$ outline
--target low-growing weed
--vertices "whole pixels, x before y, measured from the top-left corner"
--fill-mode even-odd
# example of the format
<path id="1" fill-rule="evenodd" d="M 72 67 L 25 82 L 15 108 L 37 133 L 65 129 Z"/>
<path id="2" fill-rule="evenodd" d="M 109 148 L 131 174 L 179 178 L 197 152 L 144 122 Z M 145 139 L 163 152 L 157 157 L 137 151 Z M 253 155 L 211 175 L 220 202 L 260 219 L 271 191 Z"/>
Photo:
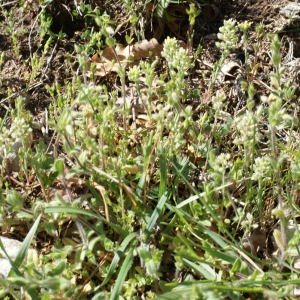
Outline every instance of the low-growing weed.
<path id="1" fill-rule="evenodd" d="M 82 33 L 74 52 L 66 57 L 66 74 L 72 77 L 67 88 L 58 82 L 45 86 L 53 101 L 48 108 L 48 132 L 36 140 L 35 134 L 36 124 L 24 106 L 24 98 L 17 99 L 14 106 L 0 122 L 1 158 L 1 226 L 8 231 L 14 231 L 15 219 L 30 228 L 26 242 L 7 279 L 0 279 L 0 297 L 47 299 L 52 297 L 68 299 L 243 299 L 249 296 L 259 299 L 285 298 L 297 293 L 298 280 L 299 241 L 297 196 L 299 192 L 298 106 L 294 104 L 296 90 L 291 80 L 286 79 L 286 70 L 282 65 L 280 38 L 276 35 L 269 36 L 270 56 L 273 72 L 268 75 L 267 94 L 258 96 L 256 89 L 263 84 L 256 77 L 257 65 L 248 62 L 248 32 L 251 22 L 237 23 L 233 19 L 225 20 L 218 36 L 219 59 L 212 68 L 205 95 L 198 89 L 194 89 L 189 79 L 201 47 L 195 56 L 191 55 L 194 21 L 198 14 L 195 5 L 190 5 L 189 47 L 183 47 L 176 38 L 166 37 L 159 58 L 152 55 L 130 66 L 122 62 L 116 50 L 118 42 L 114 34 L 114 22 L 106 12 L 93 11 L 87 6 L 77 6 L 78 10 L 73 12 L 74 18 L 82 16 L 89 25 L 96 24 L 98 30 L 87 29 Z M 226 60 L 239 42 L 239 29 L 243 40 L 245 78 L 239 83 L 246 96 L 245 105 L 238 111 L 230 110 L 231 98 L 217 85 Z M 32 55 L 30 83 L 41 75 L 43 63 L 53 44 L 61 40 L 64 35 L 53 35 L 50 31 L 51 19 L 43 7 L 40 13 L 41 35 L 47 38 L 41 53 Z M 115 57 L 117 85 L 100 84 L 96 79 L 96 66 L 87 62 L 91 54 L 102 51 L 107 46 Z M 17 38 L 11 31 L 15 54 L 19 58 Z M 12 154 L 19 159 L 17 167 L 9 169 Z M 257 48 L 260 43 L 262 28 L 257 28 Z M 74 71 L 71 59 L 73 54 L 79 69 Z M 166 8 L 169 3 L 160 1 L 157 7 Z M 133 3 L 123 1 L 128 9 Z M 16 141 L 20 142 L 16 151 L 13 146 Z M 197 110 L 191 105 L 193 101 L 197 102 Z M 31 242 L 36 247 L 28 249 Z M 18 189 L 12 188 L 17 181 Z"/>

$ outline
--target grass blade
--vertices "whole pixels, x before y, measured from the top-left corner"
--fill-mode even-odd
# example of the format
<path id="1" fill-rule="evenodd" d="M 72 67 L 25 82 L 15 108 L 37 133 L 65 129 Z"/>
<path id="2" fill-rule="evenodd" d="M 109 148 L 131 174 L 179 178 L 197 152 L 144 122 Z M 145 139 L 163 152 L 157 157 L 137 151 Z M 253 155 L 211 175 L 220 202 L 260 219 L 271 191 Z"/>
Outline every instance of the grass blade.
<path id="1" fill-rule="evenodd" d="M 111 295 L 110 300 L 115 300 L 119 299 L 119 296 L 124 282 L 128 272 L 132 265 L 133 259 L 133 246 L 129 251 L 123 263 L 119 273 L 115 284 Z"/>
<path id="2" fill-rule="evenodd" d="M 138 237 L 139 236 L 135 233 L 132 233 L 126 237 L 121 244 L 112 261 L 107 274 L 104 280 L 101 285 L 102 286 L 106 284 L 110 279 L 114 272 L 117 266 L 119 261 L 125 250 L 127 246 L 134 238 Z"/>
<path id="3" fill-rule="evenodd" d="M 26 256 L 29 248 L 31 244 L 33 238 L 35 234 L 37 229 L 42 215 L 40 214 L 39 216 L 34 223 L 32 227 L 28 233 L 19 250 L 16 257 L 14 262 L 17 268 L 19 268 Z"/>
<path id="4" fill-rule="evenodd" d="M 152 214 L 150 219 L 147 225 L 146 230 L 149 234 L 151 232 L 161 212 L 163 207 L 169 196 L 166 192 L 160 199 Z"/>
<path id="5" fill-rule="evenodd" d="M 199 265 L 185 258 L 182 259 L 185 266 L 186 266 L 197 272 L 197 273 L 202 275 L 205 279 L 209 280 L 213 280 L 216 278 L 216 274 L 214 270 L 209 265 L 202 263 Z"/>
<path id="6" fill-rule="evenodd" d="M 166 159 L 162 145 L 160 145 L 159 163 L 160 177 L 159 195 L 159 199 L 165 193 L 167 186 L 167 163 Z"/>
<path id="7" fill-rule="evenodd" d="M 94 218 L 96 218 L 104 222 L 110 226 L 111 226 L 111 228 L 118 232 L 124 237 L 128 236 L 128 232 L 124 230 L 119 226 L 110 222 L 109 222 L 104 218 L 100 216 L 89 211 L 73 207 L 63 206 L 48 206 L 50 207 L 46 207 L 44 212 L 47 213 L 62 213 L 79 214 L 88 216 Z"/>
<path id="8" fill-rule="evenodd" d="M 144 148 L 143 151 L 144 156 L 144 160 L 143 165 L 144 163 L 143 171 L 140 178 L 139 182 L 136 188 L 137 193 L 142 194 L 143 194 L 144 188 L 146 184 L 147 173 L 147 169 L 148 165 L 151 155 L 152 148 L 153 144 L 153 134 L 151 133 L 147 144 Z"/>

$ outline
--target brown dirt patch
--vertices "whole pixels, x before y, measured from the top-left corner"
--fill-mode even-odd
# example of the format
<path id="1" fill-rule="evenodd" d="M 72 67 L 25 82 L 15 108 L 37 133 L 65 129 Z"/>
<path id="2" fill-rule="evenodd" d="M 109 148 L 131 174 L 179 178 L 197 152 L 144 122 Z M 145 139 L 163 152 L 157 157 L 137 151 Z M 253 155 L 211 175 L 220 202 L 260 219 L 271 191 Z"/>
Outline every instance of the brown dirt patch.
<path id="1" fill-rule="evenodd" d="M 47 13 L 54 18 L 50 28 L 55 34 L 61 30 L 66 33 L 66 37 L 51 45 L 47 55 L 43 58 L 42 67 L 42 72 L 34 78 L 30 78 L 32 71 L 30 65 L 31 58 L 35 54 L 40 57 L 47 37 L 41 38 L 39 24 L 37 20 L 40 9 L 32 6 L 27 9 L 20 8 L 15 4 L 4 6 L 0 15 L 0 20 L 10 20 L 3 15 L 13 12 L 12 20 L 13 28 L 9 28 L 6 22 L 2 23 L 0 29 L 0 50 L 5 53 L 5 60 L 0 73 L 1 84 L 0 97 L 3 116 L 3 105 L 13 105 L 13 98 L 19 95 L 26 96 L 28 108 L 35 115 L 44 110 L 51 102 L 50 94 L 45 90 L 45 85 L 52 85 L 56 82 L 66 86 L 72 78 L 65 75 L 65 59 L 66 53 L 70 53 L 74 60 L 74 44 L 81 42 L 79 38 L 82 31 L 90 28 L 82 18 L 77 19 L 73 17 L 71 12 L 75 9 L 70 2 L 53 2 L 47 9 Z M 195 26 L 194 47 L 201 43 L 204 55 L 200 58 L 210 64 L 214 63 L 220 54 L 215 46 L 217 32 L 225 19 L 231 18 L 241 22 L 247 20 L 253 22 L 249 35 L 249 44 L 254 43 L 256 37 L 254 29 L 257 24 L 264 24 L 266 31 L 272 32 L 280 18 L 279 11 L 288 1 L 273 1 L 269 0 L 261 1 L 236 1 L 224 0 L 220 1 L 212 1 L 212 5 L 216 10 L 202 8 L 202 12 L 198 18 Z M 188 22 L 188 17 L 180 8 L 181 16 L 174 24 L 178 25 L 176 30 L 170 30 L 171 26 L 163 24 L 163 31 L 159 33 L 161 42 L 167 36 L 175 36 L 186 41 L 186 33 Z M 111 19 L 115 19 L 115 13 L 119 12 L 119 19 L 121 26 L 117 37 L 121 40 L 130 30 L 126 14 L 122 16 L 122 7 L 103 5 L 99 8 L 104 9 L 111 15 Z M 153 20 L 145 25 L 145 38 L 151 39 L 157 29 L 152 26 L 161 26 L 164 21 Z M 16 57 L 10 30 L 14 29 L 19 33 L 17 45 L 20 56 Z M 287 36 L 295 45 L 294 57 L 298 57 L 298 48 L 299 33 Z M 242 49 L 238 48 L 232 55 L 243 60 Z M 261 52 L 261 57 L 257 57 L 265 66 L 267 62 L 265 54 Z M 209 75 L 211 70 L 202 66 L 201 70 Z M 236 77 L 230 79 L 231 84 L 235 84 Z M 91 3 L 93 7 L 97 6 L 97 1 Z M 145 21 L 150 19 L 148 11 Z M 71 67 L 76 71 L 76 64 Z M 105 83 L 105 79 L 101 79 L 101 83 Z M 171 11 L 176 13 L 176 8 Z M 211 13 L 214 17 L 211 21 Z"/>

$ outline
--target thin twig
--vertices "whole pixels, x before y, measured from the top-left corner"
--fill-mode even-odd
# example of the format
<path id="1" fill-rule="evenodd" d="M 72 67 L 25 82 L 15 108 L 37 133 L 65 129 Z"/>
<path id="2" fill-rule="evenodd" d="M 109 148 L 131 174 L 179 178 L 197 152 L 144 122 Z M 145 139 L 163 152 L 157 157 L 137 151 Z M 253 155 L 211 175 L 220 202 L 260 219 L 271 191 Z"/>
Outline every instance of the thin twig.
<path id="1" fill-rule="evenodd" d="M 17 3 L 19 1 L 13 1 L 0 5 L 1 8 L 5 6 L 6 6 Z"/>
<path id="2" fill-rule="evenodd" d="M 32 54 L 31 41 L 31 37 L 33 29 L 34 28 L 37 21 L 43 10 L 41 10 L 37 16 L 32 26 L 31 27 L 28 39 L 28 43 L 30 55 L 30 59 L 32 60 Z"/>
<path id="3" fill-rule="evenodd" d="M 53 60 L 54 54 L 58 44 L 59 40 L 59 38 L 58 38 L 52 51 L 50 56 L 47 60 L 47 64 L 43 72 L 42 77 L 42 78 L 46 76 L 47 76 L 46 73 L 49 67 L 52 60 Z"/>
<path id="4" fill-rule="evenodd" d="M 21 94 L 23 92 L 30 91 L 38 87 L 43 84 L 44 84 L 43 82 L 39 82 L 34 84 L 33 84 L 27 89 L 25 88 L 19 91 L 14 93 L 11 95 L 0 101 L 0 105 L 7 101 L 8 100 L 16 96 Z"/>
<path id="5" fill-rule="evenodd" d="M 46 107 L 45 110 L 45 116 L 46 120 L 45 121 L 46 125 L 45 123 L 46 128 L 45 129 L 45 133 L 47 137 L 49 136 L 49 132 L 48 117 L 48 111 Z"/>

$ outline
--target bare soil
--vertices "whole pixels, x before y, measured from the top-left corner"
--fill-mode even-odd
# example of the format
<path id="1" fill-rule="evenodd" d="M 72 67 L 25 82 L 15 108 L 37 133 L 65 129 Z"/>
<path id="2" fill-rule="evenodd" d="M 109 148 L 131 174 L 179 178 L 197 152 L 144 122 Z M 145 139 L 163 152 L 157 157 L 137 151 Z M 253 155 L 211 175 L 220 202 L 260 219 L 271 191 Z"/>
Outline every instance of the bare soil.
<path id="1" fill-rule="evenodd" d="M 13 99 L 19 95 L 27 97 L 27 107 L 35 117 L 40 113 L 51 103 L 51 99 L 45 88 L 46 83 L 51 86 L 58 81 L 62 86 L 67 85 L 72 78 L 66 78 L 65 71 L 65 54 L 70 53 L 75 59 L 74 44 L 80 42 L 80 34 L 89 27 L 82 18 L 75 19 L 70 12 L 75 9 L 74 4 L 66 1 L 53 1 L 46 9 L 53 19 L 51 30 L 55 33 L 62 31 L 66 34 L 66 38 L 52 44 L 50 50 L 44 60 L 44 70 L 32 83 L 29 78 L 31 70 L 30 61 L 35 52 L 40 57 L 43 45 L 48 37 L 41 38 L 38 17 L 40 10 L 37 6 L 28 4 L 26 11 L 15 3 L 3 6 L 0 12 L 0 20 L 4 20 L 3 12 L 13 12 L 12 22 L 19 33 L 18 47 L 21 58 L 16 57 L 12 40 L 7 24 L 0 25 L 0 50 L 5 53 L 5 62 L 0 73 L 1 86 L 0 87 L 1 115 L 5 114 L 6 106 L 13 105 Z M 195 49 L 199 44 L 204 48 L 194 74 L 195 78 L 190 78 L 197 81 L 199 77 L 199 69 L 209 77 L 211 69 L 207 66 L 212 64 L 221 56 L 215 45 L 218 31 L 224 20 L 231 18 L 240 22 L 247 20 L 252 22 L 249 34 L 249 49 L 251 54 L 251 44 L 256 40 L 255 27 L 259 24 L 264 25 L 265 31 L 274 33 L 283 18 L 279 13 L 280 8 L 284 7 L 289 1 L 257 0 L 213 0 L 210 6 L 204 6 L 201 13 L 196 22 L 193 43 Z M 167 22 L 153 17 L 149 11 L 145 18 L 148 22 L 144 27 L 145 38 L 150 40 L 156 35 L 160 43 L 168 36 L 174 36 L 187 42 L 188 17 L 180 5 L 178 11 L 175 4 L 170 11 L 180 17 L 174 22 Z M 94 8 L 99 7 L 101 11 L 105 11 L 110 15 L 112 20 L 117 20 L 117 25 L 121 25 L 116 36 L 122 44 L 126 33 L 128 34 L 130 29 L 127 15 L 122 15 L 121 8 L 114 5 L 107 5 L 100 1 L 89 1 Z M 266 38 L 265 44 L 260 51 L 260 56 L 256 57 L 257 62 L 261 64 L 263 72 L 266 76 L 272 67 L 268 68 L 269 59 L 267 55 L 269 42 Z M 299 58 L 299 33 L 284 34 L 286 39 L 293 44 L 295 58 Z M 226 78 L 226 86 L 216 86 L 216 89 L 222 88 L 226 91 L 236 83 L 236 74 L 230 78 Z M 241 44 L 231 56 L 236 60 L 243 62 L 244 56 Z M 97 81 L 110 86 L 104 78 Z M 287 44 L 287 48 L 283 50 L 283 55 L 289 50 Z M 74 70 L 79 66 L 73 64 Z M 232 101 L 234 106 L 236 101 Z"/>

